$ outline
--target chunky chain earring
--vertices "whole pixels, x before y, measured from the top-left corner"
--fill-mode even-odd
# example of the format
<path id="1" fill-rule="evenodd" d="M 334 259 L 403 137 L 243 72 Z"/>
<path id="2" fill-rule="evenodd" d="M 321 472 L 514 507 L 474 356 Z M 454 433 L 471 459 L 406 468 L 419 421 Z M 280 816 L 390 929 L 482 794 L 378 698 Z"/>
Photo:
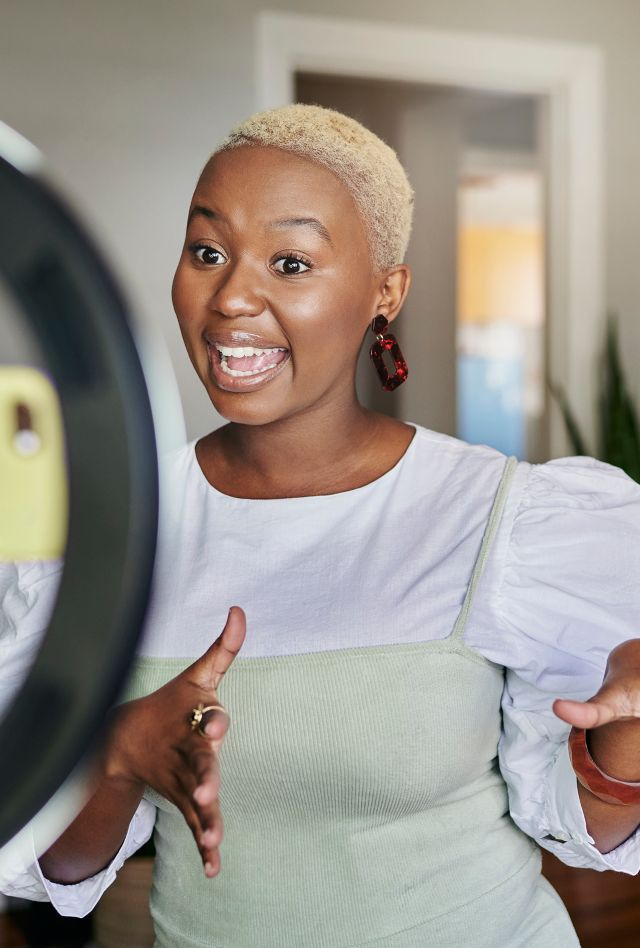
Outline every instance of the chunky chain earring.
<path id="1" fill-rule="evenodd" d="M 378 315 L 372 320 L 371 329 L 375 334 L 377 341 L 370 347 L 370 356 L 382 383 L 382 388 L 386 391 L 392 391 L 407 380 L 408 372 L 408 367 L 394 335 L 386 332 L 389 322 L 383 315 Z M 389 352 L 394 362 L 395 373 L 391 375 L 383 360 L 384 352 Z"/>

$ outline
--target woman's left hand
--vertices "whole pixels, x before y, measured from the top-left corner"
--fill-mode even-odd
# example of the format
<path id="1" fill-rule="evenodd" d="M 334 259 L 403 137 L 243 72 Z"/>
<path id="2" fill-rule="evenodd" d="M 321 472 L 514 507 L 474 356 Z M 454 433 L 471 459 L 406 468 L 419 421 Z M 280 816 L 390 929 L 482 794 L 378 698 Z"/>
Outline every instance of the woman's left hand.
<path id="1" fill-rule="evenodd" d="M 553 704 L 553 710 L 558 717 L 577 728 L 594 729 L 589 736 L 589 746 L 592 757 L 604 772 L 620 780 L 640 781 L 640 639 L 632 639 L 619 644 L 609 655 L 602 685 L 596 694 L 584 702 L 565 699 L 556 699 Z"/>

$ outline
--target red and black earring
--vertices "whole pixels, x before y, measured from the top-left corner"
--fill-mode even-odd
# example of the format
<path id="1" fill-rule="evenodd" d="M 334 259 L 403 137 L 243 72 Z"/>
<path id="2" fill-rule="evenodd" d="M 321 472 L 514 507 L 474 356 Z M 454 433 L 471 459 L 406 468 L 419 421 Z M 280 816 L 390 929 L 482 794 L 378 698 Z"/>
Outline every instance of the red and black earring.
<path id="1" fill-rule="evenodd" d="M 386 332 L 389 322 L 383 315 L 378 315 L 372 320 L 371 329 L 375 334 L 377 341 L 370 347 L 370 355 L 382 383 L 382 388 L 386 391 L 392 391 L 405 381 L 408 375 L 408 367 L 394 335 Z M 395 372 L 391 374 L 384 363 L 383 356 L 387 351 L 393 360 Z"/>

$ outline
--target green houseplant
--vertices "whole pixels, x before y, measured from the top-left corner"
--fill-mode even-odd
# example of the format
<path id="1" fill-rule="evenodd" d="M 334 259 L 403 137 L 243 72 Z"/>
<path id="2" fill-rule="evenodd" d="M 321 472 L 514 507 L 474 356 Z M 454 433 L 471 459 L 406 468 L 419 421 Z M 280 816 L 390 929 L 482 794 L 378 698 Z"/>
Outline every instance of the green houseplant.
<path id="1" fill-rule="evenodd" d="M 590 452 L 562 387 L 549 381 L 549 386 L 561 409 L 575 455 L 590 455 L 622 469 L 640 484 L 640 428 L 637 411 L 629 394 L 620 357 L 617 318 L 610 313 L 607 323 L 605 344 L 600 367 L 600 384 L 598 398 L 598 425 L 596 453 Z"/>

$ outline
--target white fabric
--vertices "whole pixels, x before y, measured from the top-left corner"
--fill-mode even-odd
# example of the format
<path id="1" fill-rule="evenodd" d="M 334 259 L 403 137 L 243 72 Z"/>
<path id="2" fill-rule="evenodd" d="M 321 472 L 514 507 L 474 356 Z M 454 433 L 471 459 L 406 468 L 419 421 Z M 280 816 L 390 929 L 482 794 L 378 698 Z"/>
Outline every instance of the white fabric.
<path id="1" fill-rule="evenodd" d="M 331 495 L 274 500 L 250 500 L 228 497 L 209 485 L 197 463 L 192 442 L 171 455 L 164 471 L 171 499 L 163 513 L 162 537 L 141 653 L 157 657 L 198 656 L 219 634 L 231 604 L 241 605 L 247 613 L 247 636 L 237 661 L 247 658 L 444 638 L 451 633 L 467 587 L 505 460 L 503 454 L 415 426 L 417 432 L 403 458 L 381 478 L 356 490 Z M 640 832 L 609 853 L 601 855 L 588 834 L 566 748 L 569 729 L 550 709 L 555 697 L 589 698 L 600 687 L 608 654 L 619 642 L 640 635 L 640 487 L 619 469 L 590 458 L 577 456 L 535 465 L 520 461 L 468 620 L 465 639 L 469 646 L 506 669 L 499 761 L 508 787 L 512 817 L 523 830 L 569 865 L 640 872 Z M 45 629 L 60 575 L 60 564 L 0 564 L 0 631 L 2 702 L 6 703 Z M 61 913 L 82 915 L 90 911 L 123 862 L 152 832 L 155 809 L 143 800 L 118 857 L 104 872 L 73 886 L 56 886 L 44 879 L 35 864 L 0 881 L 1 891 L 51 900 Z"/>

